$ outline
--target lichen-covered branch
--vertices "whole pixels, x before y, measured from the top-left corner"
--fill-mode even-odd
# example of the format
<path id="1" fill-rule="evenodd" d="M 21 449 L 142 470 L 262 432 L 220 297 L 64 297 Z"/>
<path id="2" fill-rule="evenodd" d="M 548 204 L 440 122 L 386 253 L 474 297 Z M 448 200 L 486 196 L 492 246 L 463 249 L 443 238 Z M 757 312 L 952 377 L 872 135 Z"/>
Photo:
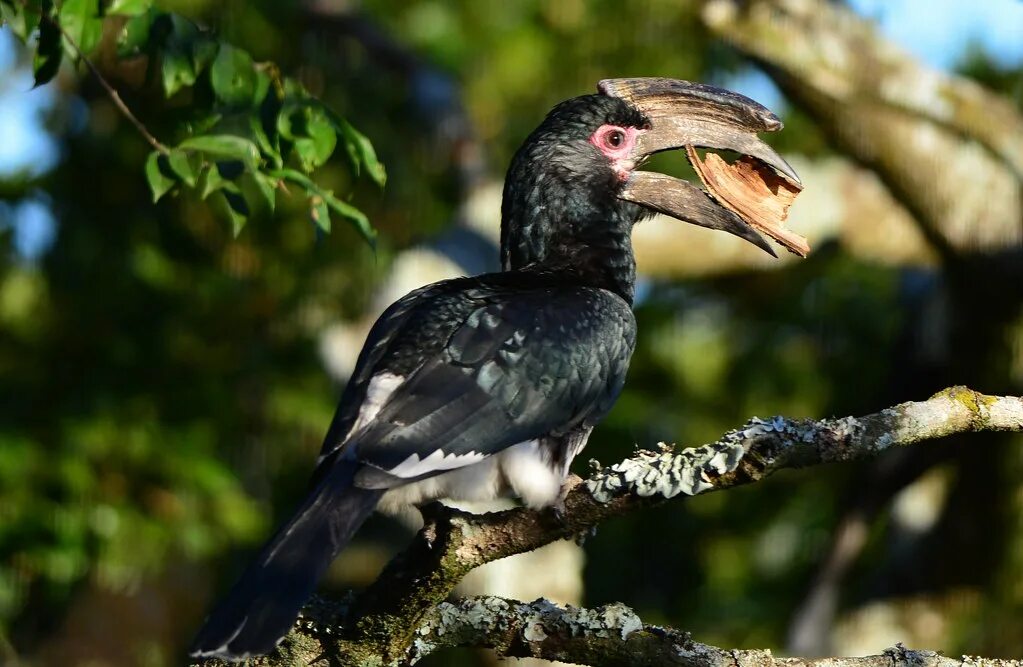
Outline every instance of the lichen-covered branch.
<path id="1" fill-rule="evenodd" d="M 567 495 L 564 515 L 518 509 L 477 516 L 435 504 L 423 511 L 427 522 L 408 549 L 391 562 L 373 585 L 351 603 L 325 613 L 322 608 L 307 610 L 316 620 L 289 635 L 279 654 L 260 664 L 289 665 L 299 655 L 309 658 L 325 651 L 336 665 L 406 663 L 425 653 L 427 644 L 450 645 L 428 636 L 455 608 L 444 601 L 464 574 L 485 563 L 585 533 L 606 519 L 683 496 L 700 494 L 755 482 L 779 470 L 872 457 L 889 450 L 955 434 L 980 431 L 1023 431 L 1023 397 L 988 396 L 964 387 L 952 387 L 924 401 L 904 403 L 871 415 L 821 420 L 751 419 L 747 424 L 700 448 L 679 450 L 663 444 L 656 451 L 642 451 L 575 484 Z M 495 628 L 479 633 L 475 640 L 459 639 L 456 645 L 493 646 L 503 651 L 519 645 L 510 634 L 504 644 L 495 643 Z M 607 654 L 610 649 L 600 644 L 596 650 L 603 661 L 586 664 L 647 664 L 640 662 L 614 662 Z M 705 656 L 666 664 L 717 665 L 719 659 Z M 769 653 L 749 652 L 748 658 L 777 662 Z M 784 659 L 785 664 L 812 664 L 816 662 Z M 842 665 L 859 665 L 860 657 Z M 331 631 L 310 632 L 316 628 L 327 628 Z M 585 655 L 579 646 L 576 657 Z"/>
<path id="2" fill-rule="evenodd" d="M 620 602 L 593 609 L 557 606 L 543 598 L 527 604 L 495 597 L 477 597 L 439 605 L 419 630 L 408 658 L 415 660 L 439 649 L 451 647 L 485 647 L 494 649 L 500 656 L 531 657 L 602 667 L 874 667 L 961 667 L 965 664 L 989 667 L 1019 667 L 1023 661 L 970 658 L 966 656 L 951 658 L 926 650 L 911 650 L 899 645 L 879 655 L 847 658 L 775 658 L 769 650 L 724 649 L 695 641 L 688 632 L 643 623 L 634 611 Z"/>
<path id="3" fill-rule="evenodd" d="M 297 630 L 289 636 L 282 648 L 285 661 L 258 664 L 308 664 L 321 661 L 326 664 L 409 665 L 437 651 L 455 648 L 490 648 L 503 657 L 531 657 L 597 667 L 1023 667 L 1022 660 L 989 659 L 969 656 L 949 657 L 927 650 L 911 650 L 899 644 L 877 655 L 840 658 L 774 657 L 769 649 L 726 649 L 695 641 L 688 632 L 644 623 L 632 609 L 619 602 L 595 608 L 561 607 L 541 598 L 527 603 L 487 595 L 439 603 L 424 619 L 406 653 L 400 660 L 380 662 L 377 656 L 344 653 L 355 647 L 341 638 L 347 607 L 318 600 L 307 608 Z"/>

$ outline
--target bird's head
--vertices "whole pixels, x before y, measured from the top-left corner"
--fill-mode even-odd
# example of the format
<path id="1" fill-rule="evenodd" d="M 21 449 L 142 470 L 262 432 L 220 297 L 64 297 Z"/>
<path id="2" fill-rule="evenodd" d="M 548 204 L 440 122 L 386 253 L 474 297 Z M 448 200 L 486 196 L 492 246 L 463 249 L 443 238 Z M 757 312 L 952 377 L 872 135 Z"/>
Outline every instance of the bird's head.
<path id="1" fill-rule="evenodd" d="M 774 255 L 766 240 L 749 224 L 689 182 L 637 169 L 648 157 L 657 152 L 689 146 L 728 150 L 757 159 L 797 185 L 800 181 L 790 166 L 769 146 L 757 137 L 757 132 L 781 130 L 782 123 L 773 113 L 753 100 L 724 89 L 670 78 L 607 79 L 598 84 L 598 93 L 570 99 L 555 106 L 517 152 L 506 177 L 502 209 L 502 263 L 507 270 L 544 260 L 557 239 L 586 239 L 596 227 L 621 227 L 626 232 L 641 218 L 657 211 L 690 223 L 735 234 Z"/>

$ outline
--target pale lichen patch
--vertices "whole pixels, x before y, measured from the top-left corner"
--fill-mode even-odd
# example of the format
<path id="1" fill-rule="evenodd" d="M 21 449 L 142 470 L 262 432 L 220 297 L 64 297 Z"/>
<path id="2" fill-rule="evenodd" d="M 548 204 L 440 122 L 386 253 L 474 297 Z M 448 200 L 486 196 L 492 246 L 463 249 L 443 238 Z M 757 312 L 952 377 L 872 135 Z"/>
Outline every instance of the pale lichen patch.
<path id="1" fill-rule="evenodd" d="M 713 478 L 735 470 L 744 453 L 742 445 L 735 442 L 723 442 L 677 451 L 671 446 L 660 442 L 658 451 L 641 450 L 634 456 L 610 467 L 598 471 L 586 481 L 587 488 L 597 501 L 605 503 L 622 492 L 631 492 L 642 497 L 658 496 L 669 499 L 681 493 L 695 495 L 713 487 Z"/>

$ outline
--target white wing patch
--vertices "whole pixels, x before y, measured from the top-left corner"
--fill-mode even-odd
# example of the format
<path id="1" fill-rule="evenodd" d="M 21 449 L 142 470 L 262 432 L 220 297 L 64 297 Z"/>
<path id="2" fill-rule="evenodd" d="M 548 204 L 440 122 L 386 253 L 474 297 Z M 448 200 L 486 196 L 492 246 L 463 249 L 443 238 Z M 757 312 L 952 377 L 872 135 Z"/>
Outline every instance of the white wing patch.
<path id="1" fill-rule="evenodd" d="M 377 508 L 386 513 L 395 513 L 411 505 L 420 505 L 431 500 L 446 499 L 457 501 L 485 501 L 510 495 L 517 496 L 528 506 L 537 509 L 554 504 L 559 497 L 568 465 L 552 466 L 546 451 L 537 440 L 529 440 L 514 445 L 495 455 L 485 456 L 474 452 L 460 457 L 443 455 L 439 450 L 422 462 L 414 454 L 389 473 L 394 474 L 403 466 L 421 466 L 420 474 L 434 470 L 448 470 L 435 476 L 401 485 L 387 490 Z M 584 446 L 589 432 L 588 428 L 580 433 L 572 444 L 572 449 L 575 453 Z M 444 466 L 429 467 L 428 462 Z"/>
<path id="2" fill-rule="evenodd" d="M 410 478 L 437 471 L 454 469 L 477 463 L 486 458 L 485 454 L 471 451 L 464 454 L 445 454 L 442 449 L 437 449 L 422 460 L 419 455 L 414 453 L 392 469 L 386 470 L 390 474 L 404 478 Z"/>
<path id="3" fill-rule="evenodd" d="M 367 424 L 372 421 L 389 399 L 392 394 L 406 379 L 402 376 L 386 372 L 372 377 L 367 386 L 364 400 L 361 405 L 358 416 L 349 433 L 354 434 Z"/>

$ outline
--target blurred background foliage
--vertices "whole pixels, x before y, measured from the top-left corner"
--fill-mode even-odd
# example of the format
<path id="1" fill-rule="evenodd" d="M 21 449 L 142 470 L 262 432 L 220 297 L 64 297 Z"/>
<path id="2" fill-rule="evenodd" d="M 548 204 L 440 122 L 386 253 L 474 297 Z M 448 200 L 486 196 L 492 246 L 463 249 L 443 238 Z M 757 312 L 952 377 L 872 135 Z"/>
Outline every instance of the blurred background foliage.
<path id="1" fill-rule="evenodd" d="M 143 169 L 149 148 L 81 65 L 66 61 L 54 81 L 33 91 L 30 55 L 4 28 L 0 35 L 0 355 L 0 663 L 178 665 L 184 645 L 212 600 L 301 493 L 340 391 L 345 363 L 331 360 L 358 352 L 358 335 L 340 352 L 327 332 L 373 313 L 402 251 L 429 242 L 465 267 L 494 267 L 498 199 L 492 194 L 513 151 L 553 104 L 617 75 L 669 76 L 738 86 L 781 111 L 788 129 L 771 140 L 796 161 L 810 192 L 819 166 L 841 155 L 812 117 L 786 101 L 768 79 L 700 23 L 702 3 L 659 0 L 631 3 L 572 0 L 502 3 L 369 0 L 362 3 L 180 0 L 157 3 L 210 28 L 260 61 L 269 60 L 368 136 L 389 173 L 386 189 L 352 178 L 345 160 L 335 157 L 316 172 L 322 185 L 352 198 L 380 234 L 375 251 L 347 224 L 326 234 L 311 222 L 305 197 L 281 193 L 274 214 L 261 210 L 237 237 L 220 211 L 186 188 L 153 204 Z M 689 629 L 701 641 L 741 647 L 791 647 L 800 609 L 816 595 L 833 594 L 837 611 L 818 631 L 835 652 L 878 650 L 899 641 L 954 653 L 1023 656 L 1023 461 L 1019 438 L 986 436 L 950 442 L 871 463 L 788 473 L 752 487 L 706 496 L 606 524 L 586 545 L 583 603 L 626 602 L 648 621 Z M 865 413 L 964 381 L 987 393 L 1023 391 L 1023 323 L 1018 302 L 1008 305 L 1013 317 L 970 321 L 978 346 L 948 345 L 947 265 L 932 258 L 908 262 L 858 254 L 839 238 L 818 238 L 809 260 L 773 268 L 724 256 L 699 277 L 664 269 L 640 253 L 639 344 L 625 392 L 575 470 L 585 475 L 587 457 L 609 463 L 660 440 L 696 446 L 756 415 L 821 416 Z M 116 31 L 107 28 L 94 59 L 157 138 L 177 138 L 193 101 L 147 85 L 138 63 L 116 59 Z M 335 591 L 365 583 L 403 541 L 403 529 L 378 519 L 326 582 Z M 1023 61 L 995 57 L 979 39 L 949 59 L 961 72 L 1023 107 Z M 668 263 L 687 266 L 690 230 L 678 229 Z M 862 544 L 838 571 L 832 567 L 847 538 Z M 469 653 L 436 657 L 433 664 L 476 663 Z M 660 159 L 655 168 L 685 174 L 678 156 Z M 797 220 L 832 215 L 825 205 Z M 824 189 L 815 201 L 844 195 Z"/>

